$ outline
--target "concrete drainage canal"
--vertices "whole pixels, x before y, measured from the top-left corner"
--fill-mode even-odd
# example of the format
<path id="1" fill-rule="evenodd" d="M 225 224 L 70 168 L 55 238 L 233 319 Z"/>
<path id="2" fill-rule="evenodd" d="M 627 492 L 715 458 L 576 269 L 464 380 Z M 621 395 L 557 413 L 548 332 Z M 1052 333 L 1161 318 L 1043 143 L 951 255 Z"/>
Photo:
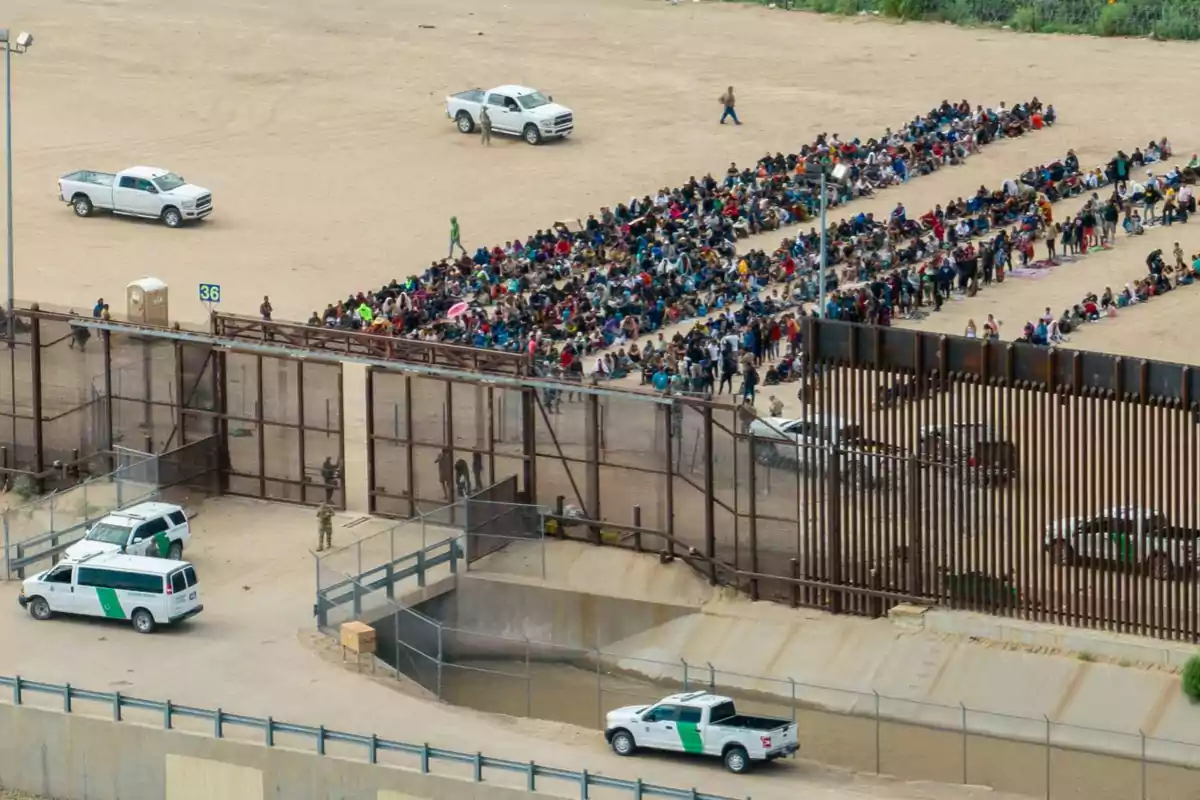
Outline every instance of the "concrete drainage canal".
<path id="1" fill-rule="evenodd" d="M 620 642 L 694 612 L 694 608 L 580 593 L 463 574 L 443 592 L 405 609 L 386 612 L 366 620 L 377 630 L 379 658 L 443 701 L 483 711 L 563 722 L 594 729 L 603 728 L 604 714 L 613 707 L 654 702 L 673 690 L 709 688 L 708 668 L 663 664 L 618 656 Z"/>

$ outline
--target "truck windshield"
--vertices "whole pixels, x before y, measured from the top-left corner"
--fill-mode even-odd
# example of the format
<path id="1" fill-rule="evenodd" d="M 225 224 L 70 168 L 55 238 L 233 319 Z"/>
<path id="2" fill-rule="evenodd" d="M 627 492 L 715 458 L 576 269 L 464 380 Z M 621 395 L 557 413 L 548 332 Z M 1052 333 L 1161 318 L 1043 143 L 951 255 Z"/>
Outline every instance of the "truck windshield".
<path id="1" fill-rule="evenodd" d="M 546 105 L 551 102 L 539 92 L 536 91 L 531 94 L 520 96 L 518 100 L 523 108 L 527 109 L 531 109 Z"/>
<path id="2" fill-rule="evenodd" d="M 111 524 L 112 523 L 98 522 L 86 536 L 86 540 L 101 542 L 109 544 L 122 545 L 126 544 L 130 532 L 130 528 Z"/>
<path id="3" fill-rule="evenodd" d="M 154 182 L 160 191 L 164 192 L 168 192 L 187 184 L 180 176 L 173 173 L 168 173 L 154 179 Z"/>

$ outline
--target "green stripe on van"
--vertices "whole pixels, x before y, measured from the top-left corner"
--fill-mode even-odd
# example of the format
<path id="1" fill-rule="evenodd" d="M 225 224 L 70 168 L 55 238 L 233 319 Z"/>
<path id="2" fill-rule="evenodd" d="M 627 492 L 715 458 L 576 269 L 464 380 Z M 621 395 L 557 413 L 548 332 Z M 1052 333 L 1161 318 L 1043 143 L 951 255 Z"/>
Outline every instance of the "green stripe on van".
<path id="1" fill-rule="evenodd" d="M 97 594 L 105 617 L 116 619 L 126 619 L 126 616 L 117 597 L 116 591 L 110 588 L 96 588 Z"/>
<path id="2" fill-rule="evenodd" d="M 678 733 L 684 752 L 692 754 L 703 754 L 704 751 L 702 739 L 696 723 L 690 723 L 678 722 L 677 727 Z"/>

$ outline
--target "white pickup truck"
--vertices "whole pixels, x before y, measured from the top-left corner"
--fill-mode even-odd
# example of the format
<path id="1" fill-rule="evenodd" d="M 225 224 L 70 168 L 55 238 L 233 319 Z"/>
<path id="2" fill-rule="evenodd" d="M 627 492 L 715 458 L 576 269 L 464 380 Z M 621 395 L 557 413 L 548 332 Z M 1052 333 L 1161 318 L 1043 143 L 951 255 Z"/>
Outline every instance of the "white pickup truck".
<path id="1" fill-rule="evenodd" d="M 609 712 L 606 717 L 605 737 L 616 753 L 623 756 L 633 755 L 638 749 L 652 749 L 720 757 L 731 772 L 746 773 L 754 761 L 771 761 L 793 753 L 799 749 L 796 723 L 782 718 L 756 717 L 737 714 L 734 702 L 729 698 L 698 691 L 667 696 L 654 705 L 622 707 Z"/>
<path id="2" fill-rule="evenodd" d="M 573 130 L 573 112 L 532 88 L 513 85 L 503 85 L 486 91 L 476 88 L 446 97 L 447 116 L 455 121 L 460 132 L 467 134 L 474 132 L 479 124 L 481 107 L 487 106 L 493 132 L 519 135 L 532 145 L 540 144 L 544 139 L 569 137 Z"/>
<path id="3" fill-rule="evenodd" d="M 88 217 L 96 210 L 107 210 L 113 213 L 152 219 L 161 219 L 168 227 L 179 228 L 186 221 L 202 219 L 212 213 L 212 195 L 209 190 L 188 183 L 181 177 L 164 169 L 142 166 L 136 166 L 114 174 L 87 170 L 76 171 L 62 176 L 58 180 L 60 200 L 72 206 L 77 216 Z"/>

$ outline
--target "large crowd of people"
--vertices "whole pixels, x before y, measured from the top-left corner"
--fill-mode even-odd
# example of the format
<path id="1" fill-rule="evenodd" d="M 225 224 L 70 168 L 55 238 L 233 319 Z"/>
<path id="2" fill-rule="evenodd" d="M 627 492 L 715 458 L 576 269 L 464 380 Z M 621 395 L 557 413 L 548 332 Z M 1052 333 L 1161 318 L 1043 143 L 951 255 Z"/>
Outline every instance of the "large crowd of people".
<path id="1" fill-rule="evenodd" d="M 738 255 L 739 238 L 813 219 L 820 204 L 818 173 L 839 164 L 849 168 L 846 180 L 827 185 L 830 207 L 959 163 L 987 143 L 1053 124 L 1056 112 L 1035 98 L 1029 102 L 990 109 L 946 102 L 900 127 L 864 141 L 823 134 L 794 154 L 767 154 L 751 169 L 731 164 L 722 177 L 691 178 L 683 187 L 604 208 L 575 227 L 558 224 L 527 238 L 433 262 L 423 273 L 345 298 L 312 315 L 310 324 L 530 353 L 556 369 L 608 378 L 648 366 L 660 348 L 650 341 L 650 360 L 632 344 L 674 322 L 693 319 L 710 334 L 728 338 L 733 330 L 762 328 L 762 342 L 783 340 L 790 325 L 772 316 L 817 297 L 820 232 L 814 230 L 785 240 L 772 254 L 758 249 Z M 913 263 L 932 249 L 923 233 L 950 244 L 1013 220 L 1025 190 L 1006 194 L 1008 186 L 911 220 L 901 206 L 885 221 L 861 214 L 830 227 L 828 283 L 832 289 L 848 281 L 862 281 L 891 266 Z M 961 223 L 970 216 L 974 227 L 964 233 Z M 581 360 L 594 355 L 598 359 L 586 368 Z M 758 335 L 741 330 L 743 340 Z"/>

